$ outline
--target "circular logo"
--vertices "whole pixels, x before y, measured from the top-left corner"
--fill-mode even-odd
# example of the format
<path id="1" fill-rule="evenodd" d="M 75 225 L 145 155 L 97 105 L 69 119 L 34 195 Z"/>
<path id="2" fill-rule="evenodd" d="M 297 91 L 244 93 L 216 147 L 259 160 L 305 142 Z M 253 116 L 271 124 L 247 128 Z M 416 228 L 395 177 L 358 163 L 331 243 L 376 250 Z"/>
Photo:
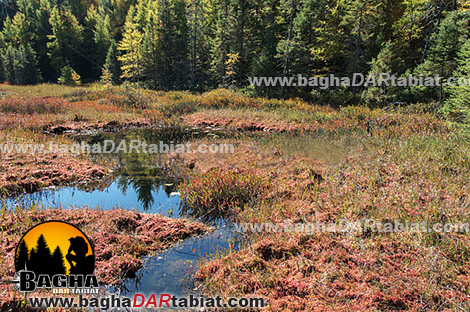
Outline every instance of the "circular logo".
<path id="1" fill-rule="evenodd" d="M 15 254 L 15 266 L 16 272 L 25 271 L 35 272 L 35 276 L 44 275 L 49 275 L 51 278 L 56 275 L 92 275 L 95 267 L 95 256 L 92 244 L 81 230 L 74 226 L 68 223 L 60 221 L 49 221 L 39 224 L 30 229 L 22 238 L 17 247 Z"/>

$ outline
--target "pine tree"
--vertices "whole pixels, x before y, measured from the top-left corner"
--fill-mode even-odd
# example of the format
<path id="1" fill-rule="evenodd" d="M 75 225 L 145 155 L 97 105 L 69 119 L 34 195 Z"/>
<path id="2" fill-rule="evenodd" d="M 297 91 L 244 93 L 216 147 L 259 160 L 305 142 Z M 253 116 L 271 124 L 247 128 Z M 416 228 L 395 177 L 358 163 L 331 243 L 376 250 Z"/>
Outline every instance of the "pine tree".
<path id="1" fill-rule="evenodd" d="M 122 41 L 118 45 L 117 49 L 123 52 L 123 54 L 117 58 L 121 63 L 121 70 L 122 72 L 121 77 L 129 80 L 132 82 L 140 81 L 143 76 L 143 59 L 142 55 L 143 35 L 139 29 L 139 25 L 135 22 L 134 17 L 136 10 L 131 8 L 127 17 L 125 25 L 125 30 Z"/>
<path id="2" fill-rule="evenodd" d="M 462 40 L 467 36 L 470 25 L 470 12 L 464 12 L 454 11 L 449 14 L 441 23 L 436 34 L 431 38 L 428 53 L 423 63 L 416 67 L 414 73 L 416 76 L 421 75 L 428 77 L 434 77 L 438 75 L 443 79 L 450 77 L 457 67 L 457 55 L 460 49 Z M 441 83 L 441 87 L 436 88 L 420 87 L 416 87 L 412 88 L 415 99 L 437 100 L 442 101 L 445 96 L 443 87 Z"/>
<path id="3" fill-rule="evenodd" d="M 162 83 L 164 66 L 163 43 L 161 38 L 159 17 L 157 13 L 159 9 L 157 5 L 157 1 L 153 1 L 150 5 L 150 9 L 144 30 L 144 34 L 142 52 L 145 74 L 146 78 L 150 80 L 149 83 L 154 89 L 161 87 Z"/>
<path id="4" fill-rule="evenodd" d="M 49 55 L 52 61 L 50 61 L 57 72 L 69 64 L 75 68 L 79 67 L 83 57 L 79 54 L 80 45 L 82 42 L 82 33 L 83 27 L 78 22 L 76 18 L 68 9 L 55 7 L 51 13 L 50 22 L 52 29 L 52 35 L 48 35 L 50 42 L 46 45 L 49 49 Z"/>
<path id="5" fill-rule="evenodd" d="M 115 84 L 119 83 L 120 79 L 120 70 L 117 57 L 117 46 L 115 41 L 113 40 L 110 45 L 107 55 L 105 63 L 103 67 L 102 75 L 100 79 L 102 83 L 109 84 Z"/>
<path id="6" fill-rule="evenodd" d="M 77 86 L 81 84 L 81 79 L 80 77 L 71 66 L 68 65 L 61 69 L 61 74 L 58 80 L 58 83 L 61 84 L 73 86 Z"/>
<path id="7" fill-rule="evenodd" d="M 17 254 L 15 258 L 15 267 L 17 271 L 19 270 L 23 270 L 28 265 L 29 259 L 29 250 L 26 244 L 25 240 L 22 240 L 18 248 L 18 250 Z"/>
<path id="8" fill-rule="evenodd" d="M 446 101 L 442 111 L 446 117 L 453 121 L 460 122 L 470 123 L 470 85 L 465 85 L 461 86 L 448 87 L 447 91 L 449 92 L 450 96 Z M 457 60 L 458 66 L 454 73 L 454 77 L 459 78 L 465 78 L 469 84 L 470 84 L 470 39 L 466 39 L 460 51 L 459 51 Z"/>
<path id="9" fill-rule="evenodd" d="M 390 40 L 389 42 L 384 43 L 380 52 L 371 62 L 371 69 L 367 77 L 374 77 L 376 82 L 380 81 L 382 74 L 396 75 L 399 76 L 396 70 L 402 66 L 402 61 L 396 57 L 395 46 Z M 387 104 L 400 94 L 399 87 L 388 86 L 384 84 L 380 86 L 368 86 L 364 92 L 362 97 L 364 102 L 372 106 L 377 106 L 375 105 L 383 106 Z"/>
<path id="10" fill-rule="evenodd" d="M 103 65 L 106 60 L 107 55 L 111 44 L 113 40 L 111 32 L 111 24 L 110 20 L 109 15 L 105 15 L 104 18 L 99 19 L 95 27 L 94 33 L 95 53 L 95 61 L 99 64 Z"/>
<path id="11" fill-rule="evenodd" d="M 59 246 L 57 246 L 54 251 L 52 255 L 52 260 L 50 265 L 51 271 L 50 269 L 50 274 L 51 276 L 59 274 L 61 275 L 65 275 L 66 273 L 66 269 L 64 261 L 64 257 L 62 252 Z"/>
<path id="12" fill-rule="evenodd" d="M 36 246 L 31 250 L 30 255 L 30 264 L 28 265 L 28 269 L 36 273 L 36 276 L 40 274 L 49 274 L 49 267 L 52 259 L 52 255 L 49 247 L 46 241 L 44 236 L 41 234 L 38 238 Z"/>

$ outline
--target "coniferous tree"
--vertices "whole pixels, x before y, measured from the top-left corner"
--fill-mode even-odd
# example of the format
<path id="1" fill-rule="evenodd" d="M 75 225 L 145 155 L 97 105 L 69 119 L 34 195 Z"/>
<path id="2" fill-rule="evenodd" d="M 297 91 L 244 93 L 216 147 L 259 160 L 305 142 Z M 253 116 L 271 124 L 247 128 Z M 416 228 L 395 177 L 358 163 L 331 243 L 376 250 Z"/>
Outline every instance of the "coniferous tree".
<path id="1" fill-rule="evenodd" d="M 4 82 L 5 80 L 5 73 L 4 69 L 3 60 L 4 59 L 0 58 L 0 82 Z M 0 49 L 0 53 L 2 53 L 3 55 L 2 49 Z"/>
<path id="2" fill-rule="evenodd" d="M 163 42 L 161 38 L 161 34 L 159 17 L 157 13 L 159 9 L 157 1 L 152 1 L 150 4 L 150 8 L 144 29 L 144 33 L 142 51 L 142 55 L 146 79 L 149 79 L 149 85 L 154 88 L 162 88 L 162 76 L 164 69 L 164 65 Z"/>
<path id="3" fill-rule="evenodd" d="M 277 49 L 282 59 L 282 77 L 285 78 L 289 74 L 289 70 L 291 59 L 291 55 L 293 51 L 293 43 L 292 45 L 293 37 L 293 31 L 294 21 L 296 16 L 298 3 L 296 0 L 290 0 L 283 3 L 283 9 L 286 20 L 286 31 L 283 37 L 279 42 Z M 280 89 L 279 97 L 283 97 L 285 93 L 284 92 L 284 86 L 282 85 Z"/>
<path id="4" fill-rule="evenodd" d="M 95 27 L 94 33 L 95 51 L 95 59 L 97 63 L 103 65 L 106 60 L 109 49 L 113 40 L 112 37 L 111 23 L 110 20 L 109 15 L 106 15 L 98 21 Z"/>
<path id="5" fill-rule="evenodd" d="M 448 79 L 457 68 L 457 55 L 461 47 L 461 43 L 468 33 L 467 29 L 470 27 L 470 14 L 468 11 L 464 12 L 454 11 L 449 14 L 441 23 L 436 34 L 431 38 L 427 55 L 423 63 L 416 67 L 414 74 L 429 77 L 434 77 L 437 75 L 443 79 Z M 422 87 L 416 87 L 412 88 L 415 99 L 434 99 L 442 101 L 445 97 L 443 84 L 439 87 L 434 88 Z"/>
<path id="6" fill-rule="evenodd" d="M 82 56 L 79 51 L 80 45 L 82 42 L 82 35 L 83 27 L 78 22 L 76 18 L 67 8 L 55 7 L 51 13 L 50 22 L 53 34 L 48 36 L 50 41 L 47 45 L 52 64 L 57 73 L 68 64 L 74 68 L 80 67 L 80 62 L 83 61 Z"/>
<path id="7" fill-rule="evenodd" d="M 29 44 L 23 44 L 18 48 L 17 53 L 17 62 L 16 67 L 17 69 L 16 80 L 18 84 L 38 84 L 41 80 L 41 75 L 38 69 L 38 66 L 36 58 L 36 54 Z"/>
<path id="8" fill-rule="evenodd" d="M 11 45 L 8 46 L 3 56 L 3 70 L 5 75 L 4 80 L 12 84 L 35 84 L 41 81 L 34 50 L 27 44 L 22 44 L 20 47 L 16 48 Z"/>
<path id="9" fill-rule="evenodd" d="M 51 276 L 59 274 L 64 275 L 66 274 L 66 270 L 64 261 L 64 257 L 62 252 L 59 246 L 57 246 L 54 251 L 52 255 L 52 258 L 50 266 L 50 274 Z"/>
<path id="10" fill-rule="evenodd" d="M 81 84 L 81 78 L 70 65 L 68 65 L 61 69 L 61 74 L 59 78 L 58 79 L 58 83 L 61 84 L 73 86 L 77 86 Z"/>
<path id="11" fill-rule="evenodd" d="M 447 91 L 449 92 L 450 96 L 446 101 L 443 110 L 444 115 L 453 121 L 469 123 L 470 121 L 470 85 L 458 86 L 448 87 Z M 466 39 L 463 44 L 461 50 L 459 51 L 457 60 L 458 66 L 454 73 L 454 77 L 459 78 L 465 78 L 470 84 L 470 39 Z"/>
<path id="12" fill-rule="evenodd" d="M 122 68 L 122 78 L 144 84 L 155 89 L 189 89 L 202 91 L 219 86 L 246 88 L 249 76 L 327 76 L 332 73 L 345 77 L 355 72 L 375 75 L 380 71 L 390 70 L 400 76 L 413 74 L 450 76 L 458 66 L 457 55 L 462 46 L 462 38 L 468 36 L 468 1 L 414 0 L 268 0 L 261 1 L 229 0 L 7 0 L 12 9 L 1 10 L 0 37 L 1 79 L 14 83 L 34 83 L 40 80 L 39 72 L 45 81 L 56 82 L 61 70 L 69 64 L 86 81 L 102 80 L 117 83 Z M 251 87 L 244 90 L 267 96 L 299 96 L 312 101 L 326 103 L 348 103 L 362 98 L 372 105 L 384 105 L 391 101 L 405 101 L 409 102 L 443 100 L 454 89 L 438 88 L 333 88 L 323 90 L 301 87 L 284 89 L 269 87 Z"/>
<path id="13" fill-rule="evenodd" d="M 217 85 L 224 85 L 223 79 L 226 73 L 226 64 L 228 56 L 230 52 L 229 41 L 229 30 L 228 26 L 229 10 L 229 2 L 226 0 L 219 0 L 214 2 L 213 22 L 215 27 L 215 32 L 211 42 L 212 47 L 211 54 L 211 71 Z"/>
<path id="14" fill-rule="evenodd" d="M 167 24 L 167 29 L 163 28 L 167 35 L 161 36 L 169 39 L 168 49 L 167 59 L 165 63 L 167 67 L 166 71 L 170 73 L 169 78 L 164 82 L 166 89 L 182 89 L 187 88 L 187 82 L 189 77 L 188 72 L 189 68 L 188 49 L 189 31 L 186 12 L 187 2 L 186 0 L 171 0 L 170 5 L 170 17 Z"/>
<path id="15" fill-rule="evenodd" d="M 110 45 L 107 55 L 105 63 L 103 67 L 102 75 L 100 79 L 103 83 L 108 84 L 118 84 L 120 81 L 120 70 L 118 61 L 117 56 L 117 46 L 115 41 L 113 40 Z"/>
<path id="16" fill-rule="evenodd" d="M 260 36 L 263 38 L 256 54 L 253 59 L 251 64 L 250 75 L 254 77 L 272 77 L 279 76 L 281 73 L 280 69 L 281 61 L 277 53 L 277 47 L 279 43 L 278 37 L 284 26 L 285 28 L 284 20 L 278 18 L 281 11 L 280 4 L 280 0 L 269 0 L 266 6 L 262 11 L 260 18 Z M 261 87 L 257 92 L 262 95 L 271 96 L 276 96 L 276 91 L 269 87 Z"/>
<path id="17" fill-rule="evenodd" d="M 200 88 L 208 83 L 208 71 L 210 64 L 210 49 L 208 40 L 205 40 L 208 36 L 210 29 L 207 24 L 208 23 L 207 14 L 207 2 L 202 0 L 189 0 L 188 17 L 188 29 L 189 43 L 188 47 L 190 56 L 189 57 L 190 70 L 189 87 L 194 90 Z"/>
<path id="18" fill-rule="evenodd" d="M 25 241 L 26 240 L 22 240 L 18 248 L 18 252 L 15 258 L 15 266 L 18 270 L 22 270 L 26 267 L 28 266 L 29 258 L 29 250 Z"/>
<path id="19" fill-rule="evenodd" d="M 16 82 L 15 69 L 16 59 L 15 61 L 16 55 L 16 50 L 12 45 L 8 45 L 4 51 L 2 57 L 2 61 L 4 73 L 4 80 L 10 83 L 14 83 Z"/>
<path id="20" fill-rule="evenodd" d="M 52 29 L 49 21 L 51 13 L 51 6 L 49 0 L 39 0 L 39 5 L 36 11 L 35 28 L 36 35 L 36 39 L 33 48 L 36 53 L 38 64 L 39 71 L 41 72 L 42 78 L 46 81 L 55 81 L 56 77 L 54 71 L 51 71 L 51 60 L 49 57 L 47 44 L 49 41 L 48 35 L 52 34 Z"/>
<path id="21" fill-rule="evenodd" d="M 28 265 L 28 269 L 36 273 L 36 276 L 40 274 L 49 274 L 49 267 L 52 260 L 52 255 L 49 247 L 46 241 L 44 236 L 41 234 L 38 238 L 36 246 L 30 251 L 30 264 Z"/>
<path id="22" fill-rule="evenodd" d="M 135 15 L 136 11 L 135 8 L 131 8 L 127 17 L 124 29 L 125 29 L 122 40 L 118 45 L 117 49 L 123 53 L 117 58 L 121 63 L 121 70 L 122 72 L 121 77 L 133 82 L 139 82 L 143 76 L 143 59 L 142 55 L 143 39 L 143 35 L 139 28 L 139 26 L 135 20 Z"/>
<path id="23" fill-rule="evenodd" d="M 378 82 L 382 79 L 387 78 L 382 75 L 395 75 L 400 76 L 397 72 L 397 68 L 401 68 L 402 64 L 400 59 L 396 57 L 395 50 L 395 45 L 390 41 L 385 43 L 377 57 L 372 60 L 371 65 L 371 69 L 367 77 L 374 77 L 375 81 Z M 363 100 L 368 104 L 372 106 L 384 106 L 393 101 L 396 97 L 400 95 L 400 91 L 399 87 L 388 86 L 384 84 L 380 86 L 367 86 L 363 94 Z"/>

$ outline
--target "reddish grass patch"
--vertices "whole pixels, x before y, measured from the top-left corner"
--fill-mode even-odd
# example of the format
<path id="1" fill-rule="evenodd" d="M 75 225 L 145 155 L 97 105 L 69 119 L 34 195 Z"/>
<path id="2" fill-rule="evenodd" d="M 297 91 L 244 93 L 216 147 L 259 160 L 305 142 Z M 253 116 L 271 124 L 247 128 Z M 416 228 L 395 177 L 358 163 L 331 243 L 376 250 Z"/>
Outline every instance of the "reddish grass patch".
<path id="1" fill-rule="evenodd" d="M 41 222 L 51 220 L 59 220 L 71 223 L 84 231 L 94 246 L 96 261 L 96 268 L 95 273 L 101 283 L 110 284 L 119 284 L 122 279 L 128 277 L 132 278 L 142 265 L 139 257 L 145 254 L 159 252 L 169 247 L 176 242 L 192 235 L 204 234 L 207 229 L 203 224 L 180 219 L 173 219 L 154 214 L 146 214 L 122 210 L 99 211 L 86 209 L 67 210 L 59 209 L 48 209 L 39 211 L 23 211 L 16 213 L 3 213 L 0 220 L 0 228 L 2 228 L 0 248 L 2 252 L 0 256 L 0 278 L 11 279 L 14 274 L 14 253 L 21 236 L 31 227 Z M 1 285 L 0 290 L 0 310 L 16 307 L 21 297 L 13 292 L 11 286 Z"/>
<path id="2" fill-rule="evenodd" d="M 96 165 L 85 159 L 65 154 L 0 154 L 0 195 L 26 192 L 30 193 L 45 187 L 64 185 L 79 181 L 89 182 L 106 175 L 109 170 L 97 165 Z"/>
<path id="3" fill-rule="evenodd" d="M 62 113 L 66 111 L 70 108 L 70 103 L 64 99 L 56 98 L 49 98 L 16 98 L 10 99 L 0 100 L 0 111 L 4 113 L 15 113 L 32 115 L 33 114 L 55 114 Z"/>

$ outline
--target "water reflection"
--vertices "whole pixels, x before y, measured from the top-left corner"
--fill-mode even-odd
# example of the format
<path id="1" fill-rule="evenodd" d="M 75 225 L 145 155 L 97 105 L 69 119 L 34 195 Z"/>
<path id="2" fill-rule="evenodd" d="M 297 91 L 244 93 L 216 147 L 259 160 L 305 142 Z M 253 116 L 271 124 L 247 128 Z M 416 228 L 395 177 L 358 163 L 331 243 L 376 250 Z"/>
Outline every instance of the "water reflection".
<path id="1" fill-rule="evenodd" d="M 92 155 L 96 162 L 114 162 L 115 171 L 104 179 L 90 183 L 54 189 L 47 189 L 31 194 L 26 194 L 5 200 L 4 205 L 9 209 L 14 209 L 17 205 L 26 207 L 34 204 L 44 207 L 77 207 L 86 206 L 106 210 L 118 207 L 125 209 L 149 213 L 157 213 L 177 218 L 186 217 L 218 225 L 218 228 L 202 237 L 191 237 L 181 242 L 174 247 L 157 255 L 144 258 L 144 268 L 139 271 L 136 279 L 126 279 L 119 289 L 110 288 L 111 291 L 117 291 L 122 294 L 145 293 L 168 293 L 180 295 L 190 292 L 197 292 L 192 276 L 197 271 L 197 262 L 214 253 L 237 248 L 234 234 L 227 225 L 227 216 L 222 215 L 218 210 L 208 212 L 203 215 L 195 213 L 189 210 L 181 211 L 181 202 L 176 192 L 185 172 L 177 161 L 168 162 L 165 155 L 139 153 L 117 153 Z M 117 143 L 121 140 L 141 140 L 153 145 L 161 141 L 165 142 L 184 143 L 201 134 L 191 130 L 158 131 L 154 130 L 135 130 L 111 134 L 81 135 L 74 137 L 79 142 L 84 141 L 88 144 L 101 143 L 105 140 L 111 140 Z M 207 135 L 211 132 L 203 132 Z"/>

